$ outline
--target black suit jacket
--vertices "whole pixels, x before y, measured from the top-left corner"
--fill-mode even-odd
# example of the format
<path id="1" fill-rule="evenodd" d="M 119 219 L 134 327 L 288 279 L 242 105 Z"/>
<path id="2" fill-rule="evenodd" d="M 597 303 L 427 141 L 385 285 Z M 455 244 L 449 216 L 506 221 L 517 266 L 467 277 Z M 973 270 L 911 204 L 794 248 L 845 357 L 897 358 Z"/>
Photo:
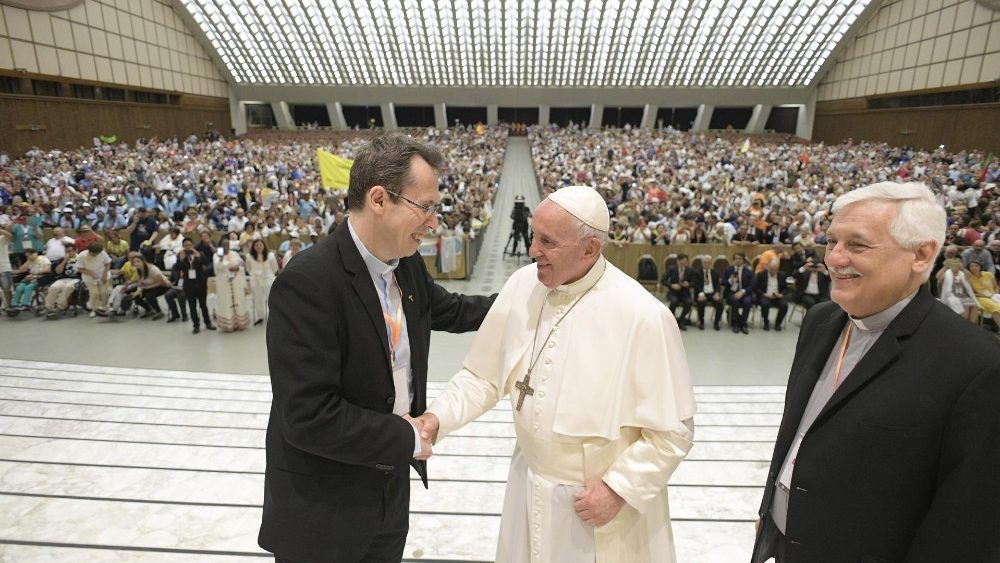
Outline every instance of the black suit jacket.
<path id="1" fill-rule="evenodd" d="M 804 272 L 799 271 L 799 269 L 795 269 L 793 272 L 796 282 L 794 301 L 797 303 L 801 302 L 803 296 L 808 285 L 810 276 L 812 272 L 808 269 Z M 819 272 L 817 279 L 819 294 L 824 300 L 829 299 L 830 295 L 830 289 L 831 281 L 829 273 Z"/>
<path id="2" fill-rule="evenodd" d="M 700 270 L 695 270 L 692 281 L 692 286 L 695 297 L 700 293 L 704 292 L 705 288 L 705 282 L 704 275 L 705 269 Z M 707 268 L 712 285 L 713 290 L 713 294 L 709 295 L 723 295 L 724 289 L 720 284 L 719 276 L 714 269 Z"/>
<path id="3" fill-rule="evenodd" d="M 736 287 L 740 287 L 744 290 L 752 295 L 753 293 L 754 274 L 751 266 L 744 264 L 740 278 L 741 283 L 737 286 L 733 282 L 736 278 L 736 265 L 729 265 L 724 271 L 722 282 L 724 285 L 724 294 L 726 297 L 737 292 Z"/>
<path id="4" fill-rule="evenodd" d="M 991 335 L 952 312 L 922 288 L 841 384 L 804 437 L 796 461 L 789 502 L 786 563 L 902 562 L 911 563 L 984 563 L 1000 561 L 1000 347 Z M 764 562 L 772 553 L 777 532 L 768 515 L 777 477 L 816 382 L 848 318 L 836 303 L 826 302 L 812 307 L 803 322 L 788 384 L 783 415 L 759 514 L 765 522 L 755 544 L 753 563 Z"/>
<path id="5" fill-rule="evenodd" d="M 333 234 L 302 252 L 277 277 L 270 292 L 267 346 L 273 397 L 266 438 L 267 462 L 262 522 L 258 542 L 263 548 L 299 562 L 352 560 L 358 544 L 368 542 L 382 524 L 383 494 L 388 479 L 407 476 L 413 455 L 414 433 L 410 423 L 392 413 L 394 394 L 389 346 L 379 296 L 345 221 Z M 410 415 L 422 415 L 426 406 L 426 377 L 431 329 L 458 332 L 477 330 L 495 298 L 452 295 L 432 281 L 419 254 L 401 259 L 396 271 L 409 338 L 413 392 Z M 426 486 L 425 463 L 413 463 Z"/>
<path id="6" fill-rule="evenodd" d="M 755 275 L 753 288 L 755 293 L 756 299 L 758 303 L 767 291 L 768 274 L 767 269 Z M 780 272 L 777 272 L 777 279 L 778 291 L 787 301 L 787 285 L 786 276 Z"/>
<path id="7" fill-rule="evenodd" d="M 193 253 L 195 257 L 193 261 L 189 260 L 189 255 L 186 251 L 183 258 L 178 258 L 174 266 L 178 278 L 184 280 L 183 287 L 185 293 L 196 293 L 200 290 L 207 288 L 207 280 L 211 273 L 211 261 L 200 251 L 194 249 Z M 193 279 L 189 276 L 189 270 L 194 270 L 196 273 Z"/>
<path id="8" fill-rule="evenodd" d="M 664 275 L 661 282 L 667 289 L 668 293 L 672 295 L 679 296 L 686 294 L 690 296 L 694 270 L 690 266 L 686 266 L 682 277 L 680 273 L 679 267 L 675 265 L 670 267 Z M 688 287 L 682 286 L 678 291 L 671 287 L 672 284 L 679 284 L 682 282 L 688 282 Z"/>

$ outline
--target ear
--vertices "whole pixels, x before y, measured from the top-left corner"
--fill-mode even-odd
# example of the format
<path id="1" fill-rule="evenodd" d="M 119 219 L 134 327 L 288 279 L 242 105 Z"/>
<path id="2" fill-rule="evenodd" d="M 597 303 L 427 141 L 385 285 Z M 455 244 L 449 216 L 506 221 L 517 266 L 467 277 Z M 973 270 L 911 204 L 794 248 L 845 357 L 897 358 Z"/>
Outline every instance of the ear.
<path id="1" fill-rule="evenodd" d="M 584 257 L 587 259 L 596 258 L 601 252 L 601 245 L 599 241 L 596 237 L 591 237 L 587 239 L 584 248 Z"/>
<path id="2" fill-rule="evenodd" d="M 914 272 L 923 273 L 933 266 L 938 254 L 939 247 L 937 243 L 933 241 L 927 241 L 922 243 L 914 250 L 915 258 L 912 268 Z"/>
<path id="3" fill-rule="evenodd" d="M 387 204 L 390 202 L 389 195 L 384 187 L 380 185 L 376 185 L 369 189 L 366 195 L 366 203 L 365 208 L 377 215 L 381 215 L 385 212 Z"/>

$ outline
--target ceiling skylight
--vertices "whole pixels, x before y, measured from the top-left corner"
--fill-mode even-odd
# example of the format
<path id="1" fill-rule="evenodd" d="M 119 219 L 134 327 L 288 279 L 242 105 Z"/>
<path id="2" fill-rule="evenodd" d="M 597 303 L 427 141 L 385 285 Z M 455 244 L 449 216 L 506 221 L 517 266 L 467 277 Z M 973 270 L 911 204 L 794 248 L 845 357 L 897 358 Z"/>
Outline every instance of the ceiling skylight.
<path id="1" fill-rule="evenodd" d="M 180 0 L 209 39 L 237 83 L 297 85 L 483 87 L 792 87 L 809 85 L 870 0 L 497 0 Z"/>

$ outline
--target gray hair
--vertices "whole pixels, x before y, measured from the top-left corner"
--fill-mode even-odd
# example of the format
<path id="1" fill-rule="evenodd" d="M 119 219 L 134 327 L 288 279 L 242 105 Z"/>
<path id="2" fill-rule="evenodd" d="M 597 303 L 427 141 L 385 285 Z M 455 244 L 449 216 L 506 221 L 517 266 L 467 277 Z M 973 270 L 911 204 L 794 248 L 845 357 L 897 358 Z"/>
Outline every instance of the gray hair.
<path id="1" fill-rule="evenodd" d="M 918 182 L 897 183 L 893 182 L 879 182 L 849 192 L 836 199 L 833 206 L 834 214 L 848 206 L 869 201 L 891 201 L 896 203 L 897 214 L 889 228 L 891 236 L 900 246 L 909 250 L 914 250 L 924 243 L 935 242 L 937 250 L 941 248 L 945 239 L 946 225 L 946 211 L 936 200 L 932 192 L 925 184 Z"/>
<path id="2" fill-rule="evenodd" d="M 567 212 L 567 214 L 573 222 L 577 231 L 578 241 L 585 241 L 589 238 L 596 238 L 601 245 L 601 249 L 602 251 L 608 242 L 608 233 L 595 228 L 588 225 L 575 216 Z"/>

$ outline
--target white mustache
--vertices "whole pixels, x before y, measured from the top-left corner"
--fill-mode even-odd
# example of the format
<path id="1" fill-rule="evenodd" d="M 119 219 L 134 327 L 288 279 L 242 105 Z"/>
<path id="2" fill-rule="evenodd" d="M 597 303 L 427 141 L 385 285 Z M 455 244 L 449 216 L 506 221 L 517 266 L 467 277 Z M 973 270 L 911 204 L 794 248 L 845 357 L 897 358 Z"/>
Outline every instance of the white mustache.
<path id="1" fill-rule="evenodd" d="M 851 268 L 842 269 L 840 268 L 828 267 L 831 274 L 836 275 L 843 276 L 847 276 L 854 275 L 861 276 L 860 272 Z"/>

